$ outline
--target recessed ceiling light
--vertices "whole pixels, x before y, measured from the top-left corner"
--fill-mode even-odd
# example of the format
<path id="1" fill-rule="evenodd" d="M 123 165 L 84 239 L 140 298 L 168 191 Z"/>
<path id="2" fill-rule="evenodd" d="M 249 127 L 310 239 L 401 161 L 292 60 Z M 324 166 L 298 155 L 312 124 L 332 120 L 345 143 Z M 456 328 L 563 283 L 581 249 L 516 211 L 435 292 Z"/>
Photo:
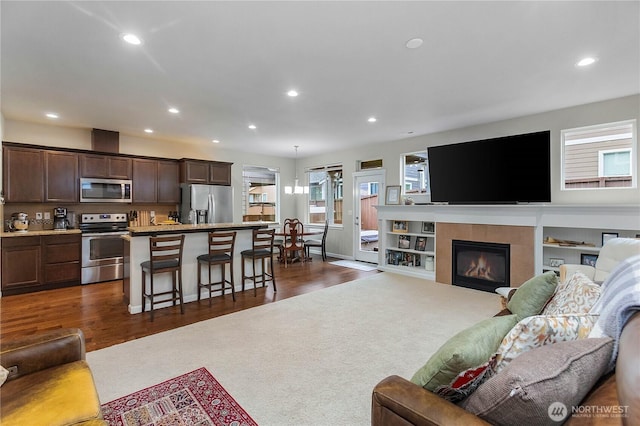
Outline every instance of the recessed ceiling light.
<path id="1" fill-rule="evenodd" d="M 121 38 L 126 42 L 133 45 L 141 45 L 143 40 L 134 34 L 130 33 L 123 33 L 125 34 L 121 34 Z"/>
<path id="2" fill-rule="evenodd" d="M 152 133 L 154 132 L 153 129 L 147 128 L 143 130 L 145 131 L 143 132 L 148 133 Z"/>
<path id="3" fill-rule="evenodd" d="M 212 142 L 213 143 L 217 144 L 221 142 L 220 141 L 216 139 L 213 139 Z"/>
<path id="4" fill-rule="evenodd" d="M 250 129 L 255 130 L 257 127 L 255 125 L 251 124 L 247 127 Z"/>
<path id="5" fill-rule="evenodd" d="M 597 60 L 597 58 L 591 57 L 585 57 L 575 64 L 579 67 L 584 67 L 592 64 L 596 62 Z"/>
<path id="6" fill-rule="evenodd" d="M 377 121 L 378 120 L 374 117 L 369 117 L 367 121 L 371 123 L 373 123 Z"/>
<path id="7" fill-rule="evenodd" d="M 289 90 L 287 93 L 288 96 L 292 97 L 296 97 L 298 96 L 298 92 L 295 90 Z"/>
<path id="8" fill-rule="evenodd" d="M 180 112 L 177 108 L 173 107 L 172 107 L 168 109 L 168 113 L 169 112 L 173 114 L 178 114 Z"/>
<path id="9" fill-rule="evenodd" d="M 55 119 L 59 118 L 59 115 L 55 113 L 46 113 L 45 116 L 51 119 Z"/>
<path id="10" fill-rule="evenodd" d="M 405 46 L 410 49 L 415 49 L 420 47 L 423 43 L 423 39 L 419 38 L 412 38 L 406 42 Z"/>

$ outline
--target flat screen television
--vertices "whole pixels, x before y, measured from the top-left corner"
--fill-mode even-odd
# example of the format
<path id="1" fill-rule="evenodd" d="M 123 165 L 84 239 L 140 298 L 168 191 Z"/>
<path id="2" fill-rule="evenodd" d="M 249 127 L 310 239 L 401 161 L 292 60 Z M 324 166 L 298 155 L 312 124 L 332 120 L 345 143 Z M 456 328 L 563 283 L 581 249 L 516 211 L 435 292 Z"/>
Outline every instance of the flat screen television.
<path id="1" fill-rule="evenodd" d="M 507 204 L 541 202 L 551 202 L 550 163 L 550 130 L 532 133 L 431 147 L 427 149 L 428 154 L 431 202 L 445 202 L 451 204 Z"/>

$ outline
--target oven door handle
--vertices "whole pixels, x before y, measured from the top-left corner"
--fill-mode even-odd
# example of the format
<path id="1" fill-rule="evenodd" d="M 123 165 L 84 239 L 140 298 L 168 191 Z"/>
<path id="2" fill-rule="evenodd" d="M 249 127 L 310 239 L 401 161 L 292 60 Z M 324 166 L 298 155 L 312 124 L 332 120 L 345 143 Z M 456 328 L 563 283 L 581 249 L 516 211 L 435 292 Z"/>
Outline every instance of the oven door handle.
<path id="1" fill-rule="evenodd" d="M 91 237 L 112 236 L 122 236 L 127 235 L 130 233 L 127 231 L 115 231 L 113 232 L 105 232 L 99 233 L 101 232 L 95 233 L 81 233 L 82 237 Z"/>

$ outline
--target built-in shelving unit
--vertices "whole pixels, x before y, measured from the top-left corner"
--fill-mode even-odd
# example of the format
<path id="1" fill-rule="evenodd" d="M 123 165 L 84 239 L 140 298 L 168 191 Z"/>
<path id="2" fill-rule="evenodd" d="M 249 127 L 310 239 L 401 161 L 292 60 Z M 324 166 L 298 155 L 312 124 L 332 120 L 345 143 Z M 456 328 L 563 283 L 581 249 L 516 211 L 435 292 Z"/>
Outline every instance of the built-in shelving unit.
<path id="1" fill-rule="evenodd" d="M 435 279 L 435 223 L 398 220 L 388 220 L 384 226 L 387 244 L 384 254 L 384 269 L 432 279 Z"/>
<path id="2" fill-rule="evenodd" d="M 640 205 L 489 205 L 485 206 L 437 205 L 399 205 L 377 206 L 379 225 L 381 231 L 379 249 L 379 269 L 435 280 L 436 271 L 446 272 L 451 266 L 436 258 L 436 253 L 446 253 L 451 249 L 443 246 L 446 242 L 444 234 L 440 233 L 440 242 L 436 246 L 436 235 L 439 224 L 475 224 L 530 227 L 535 236 L 533 245 L 524 256 L 531 263 L 536 274 L 549 270 L 558 271 L 558 263 L 577 264 L 596 260 L 602 246 L 603 233 L 621 237 L 636 238 L 640 233 Z M 395 257 L 417 255 L 420 265 L 406 261 L 395 264 Z M 565 245 L 544 243 L 547 237 L 585 244 Z M 426 237 L 427 245 L 424 252 L 415 250 L 415 242 L 418 237 Z M 407 225 L 405 232 L 397 232 L 393 224 L 403 220 Z M 422 233 L 422 222 L 432 223 L 434 233 Z M 434 259 L 433 271 L 425 270 L 425 260 L 428 256 Z M 409 247 L 399 247 L 401 234 L 409 237 Z M 517 262 L 524 259 L 511 259 Z"/>
<path id="3" fill-rule="evenodd" d="M 603 239 L 614 236 L 630 238 L 635 238 L 640 232 L 639 230 L 629 229 L 559 227 L 545 226 L 543 230 L 544 237 L 543 242 L 549 238 L 566 241 L 565 243 L 543 243 L 543 271 L 554 271 L 559 272 L 559 265 L 564 263 L 571 264 L 587 264 L 594 263 L 598 256 L 603 243 Z"/>

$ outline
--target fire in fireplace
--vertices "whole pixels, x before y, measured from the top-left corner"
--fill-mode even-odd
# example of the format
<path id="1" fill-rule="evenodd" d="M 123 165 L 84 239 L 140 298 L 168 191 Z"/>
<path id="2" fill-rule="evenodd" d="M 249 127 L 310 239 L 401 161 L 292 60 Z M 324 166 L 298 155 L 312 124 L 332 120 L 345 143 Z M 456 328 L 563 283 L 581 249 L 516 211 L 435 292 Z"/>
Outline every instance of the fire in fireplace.
<path id="1" fill-rule="evenodd" d="M 452 284 L 483 291 L 492 292 L 499 287 L 509 287 L 510 244 L 493 243 L 470 241 L 452 240 Z"/>

